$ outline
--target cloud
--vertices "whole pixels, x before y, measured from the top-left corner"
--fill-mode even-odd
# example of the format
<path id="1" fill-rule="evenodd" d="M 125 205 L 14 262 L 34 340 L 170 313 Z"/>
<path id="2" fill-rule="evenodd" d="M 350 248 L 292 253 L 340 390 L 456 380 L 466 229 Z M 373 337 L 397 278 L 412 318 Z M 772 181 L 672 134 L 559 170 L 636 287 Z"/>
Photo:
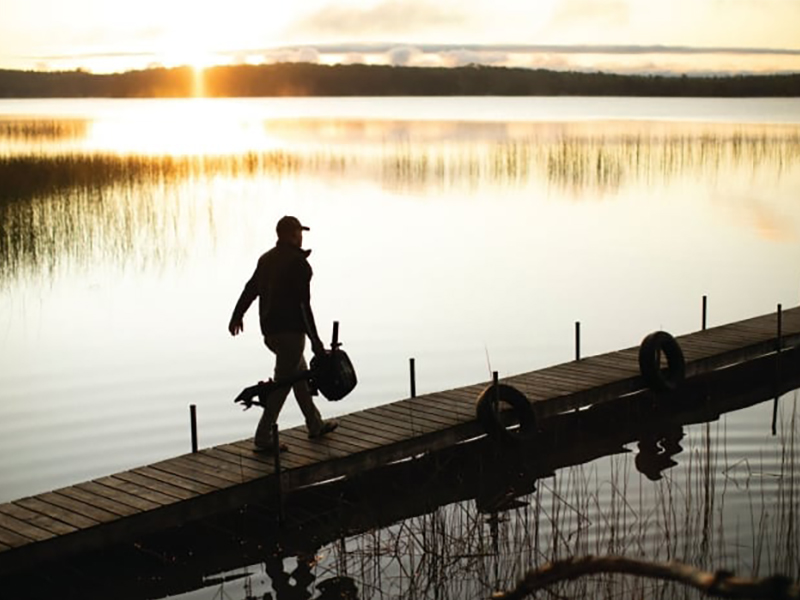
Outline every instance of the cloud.
<path id="1" fill-rule="evenodd" d="M 508 61 L 508 55 L 502 52 L 492 51 L 478 51 L 467 49 L 456 49 L 439 52 L 443 65 L 448 66 L 465 66 L 473 64 L 492 65 L 502 65 Z"/>
<path id="2" fill-rule="evenodd" d="M 310 15 L 295 22 L 290 28 L 291 33 L 323 37 L 332 36 L 337 38 L 362 36 L 366 33 L 375 36 L 395 35 L 411 31 L 440 30 L 462 24 L 467 17 L 455 9 L 421 0 L 385 0 L 379 4 L 370 7 L 350 6 L 342 3 L 330 4 Z"/>
<path id="3" fill-rule="evenodd" d="M 363 54 L 355 52 L 351 52 L 345 54 L 341 60 L 341 64 L 357 64 L 365 62 L 365 58 Z"/>
<path id="4" fill-rule="evenodd" d="M 320 62 L 320 53 L 316 48 L 308 46 L 302 47 L 270 50 L 266 50 L 259 53 L 267 63 L 288 63 L 292 62 L 315 63 Z"/>
<path id="5" fill-rule="evenodd" d="M 410 64 L 415 57 L 421 53 L 419 49 L 408 46 L 401 46 L 390 49 L 387 53 L 389 63 L 395 66 L 404 66 Z"/>

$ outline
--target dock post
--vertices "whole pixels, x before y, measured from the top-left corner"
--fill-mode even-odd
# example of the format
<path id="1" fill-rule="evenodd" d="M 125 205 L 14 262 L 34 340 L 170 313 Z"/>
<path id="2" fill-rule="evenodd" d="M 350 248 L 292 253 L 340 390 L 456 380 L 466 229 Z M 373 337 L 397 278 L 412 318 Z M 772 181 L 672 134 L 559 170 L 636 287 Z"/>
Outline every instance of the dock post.
<path id="1" fill-rule="evenodd" d="M 332 335 L 331 348 L 334 349 L 338 346 L 339 322 L 338 321 L 333 321 L 333 330 Z"/>
<path id="2" fill-rule="evenodd" d="M 409 362 L 410 386 L 410 397 L 415 399 L 416 395 L 415 367 L 415 359 L 410 357 Z"/>
<path id="3" fill-rule="evenodd" d="M 580 322 L 576 320 L 575 325 L 575 360 L 578 361 L 580 360 Z"/>
<path id="4" fill-rule="evenodd" d="M 775 377 L 775 396 L 773 406 L 772 433 L 773 436 L 777 434 L 777 415 L 780 390 L 780 367 L 782 347 L 782 306 L 779 302 L 777 306 L 777 321 L 776 344 Z"/>
<path id="5" fill-rule="evenodd" d="M 198 453 L 198 441 L 197 426 L 196 405 L 191 403 L 190 408 L 190 419 L 191 439 L 191 443 L 192 453 Z"/>
<path id="6" fill-rule="evenodd" d="M 707 296 L 703 294 L 702 301 L 702 330 L 706 330 L 707 324 Z"/>
<path id="7" fill-rule="evenodd" d="M 272 427 L 273 448 L 274 460 L 274 469 L 276 481 L 276 488 L 278 507 L 278 515 L 279 523 L 283 524 L 284 520 L 284 506 L 282 492 L 281 478 L 280 443 L 278 426 L 276 422 Z"/>

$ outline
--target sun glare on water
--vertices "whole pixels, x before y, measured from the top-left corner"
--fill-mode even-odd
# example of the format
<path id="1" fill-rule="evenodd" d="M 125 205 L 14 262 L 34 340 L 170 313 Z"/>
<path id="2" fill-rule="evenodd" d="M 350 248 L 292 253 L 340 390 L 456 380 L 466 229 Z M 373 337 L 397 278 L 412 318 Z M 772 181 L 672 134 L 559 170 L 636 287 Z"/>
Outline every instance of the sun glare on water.
<path id="1" fill-rule="evenodd" d="M 243 114 L 236 100 L 228 100 L 195 98 L 189 99 L 147 100 L 136 110 L 135 118 L 101 119 L 93 122 L 87 136 L 86 147 L 89 151 L 109 152 L 127 154 L 190 156 L 234 154 L 251 151 L 271 151 L 282 145 L 280 140 L 268 134 L 263 121 L 249 118 Z"/>

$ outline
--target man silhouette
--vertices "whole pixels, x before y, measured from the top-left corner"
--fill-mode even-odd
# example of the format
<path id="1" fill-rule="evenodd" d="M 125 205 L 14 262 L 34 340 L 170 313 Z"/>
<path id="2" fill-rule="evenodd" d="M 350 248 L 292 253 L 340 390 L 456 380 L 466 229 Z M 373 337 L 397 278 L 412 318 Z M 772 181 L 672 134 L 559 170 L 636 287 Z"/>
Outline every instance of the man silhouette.
<path id="1" fill-rule="evenodd" d="M 243 331 L 243 316 L 255 299 L 259 298 L 260 327 L 266 345 L 275 355 L 274 380 L 281 381 L 307 369 L 304 353 L 306 335 L 310 340 L 314 355 L 325 354 L 325 349 L 318 335 L 310 302 L 310 282 L 312 270 L 307 260 L 310 251 L 302 249 L 303 231 L 309 231 L 295 216 L 284 216 L 276 223 L 277 241 L 275 246 L 260 257 L 252 277 L 247 281 L 235 307 L 228 326 L 229 331 L 234 337 Z M 255 433 L 254 443 L 256 452 L 273 452 L 272 430 L 289 392 L 289 386 L 282 386 L 270 394 Z M 304 416 L 309 438 L 316 438 L 334 430 L 338 424 L 335 420 L 323 421 L 313 401 L 307 381 L 301 380 L 292 385 L 295 397 Z M 280 451 L 286 450 L 286 446 L 281 444 Z"/>

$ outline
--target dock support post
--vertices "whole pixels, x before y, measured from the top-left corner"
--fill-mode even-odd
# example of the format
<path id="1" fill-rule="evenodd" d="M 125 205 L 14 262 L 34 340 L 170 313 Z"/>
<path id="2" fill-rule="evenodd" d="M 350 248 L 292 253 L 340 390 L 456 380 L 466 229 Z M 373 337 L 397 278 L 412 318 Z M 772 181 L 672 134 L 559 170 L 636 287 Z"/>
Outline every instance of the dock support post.
<path id="1" fill-rule="evenodd" d="M 416 391 L 415 368 L 415 359 L 410 357 L 409 362 L 410 388 L 410 397 L 415 399 L 416 395 Z"/>
<path id="2" fill-rule="evenodd" d="M 580 322 L 576 320 L 575 325 L 575 361 L 579 361 L 581 356 L 580 349 Z"/>
<path id="3" fill-rule="evenodd" d="M 272 427 L 273 448 L 274 462 L 274 472 L 276 483 L 276 488 L 278 507 L 278 517 L 279 523 L 283 524 L 285 519 L 284 512 L 284 506 L 282 492 L 281 476 L 280 443 L 278 426 L 276 422 Z"/>
<path id="4" fill-rule="evenodd" d="M 706 330 L 707 324 L 707 296 L 703 294 L 702 301 L 702 330 Z"/>
<path id="5" fill-rule="evenodd" d="M 777 330 L 776 334 L 775 389 L 775 396 L 773 406 L 772 433 L 774 437 L 777 433 L 777 415 L 779 399 L 780 385 L 780 367 L 782 347 L 782 304 L 777 304 Z"/>
<path id="6" fill-rule="evenodd" d="M 339 322 L 334 320 L 333 325 L 333 330 L 332 335 L 331 348 L 334 349 L 339 345 L 338 341 L 339 327 Z"/>
<path id="7" fill-rule="evenodd" d="M 196 405 L 191 403 L 190 408 L 190 419 L 191 439 L 191 443 L 192 453 L 198 453 L 198 443 L 197 424 Z"/>

